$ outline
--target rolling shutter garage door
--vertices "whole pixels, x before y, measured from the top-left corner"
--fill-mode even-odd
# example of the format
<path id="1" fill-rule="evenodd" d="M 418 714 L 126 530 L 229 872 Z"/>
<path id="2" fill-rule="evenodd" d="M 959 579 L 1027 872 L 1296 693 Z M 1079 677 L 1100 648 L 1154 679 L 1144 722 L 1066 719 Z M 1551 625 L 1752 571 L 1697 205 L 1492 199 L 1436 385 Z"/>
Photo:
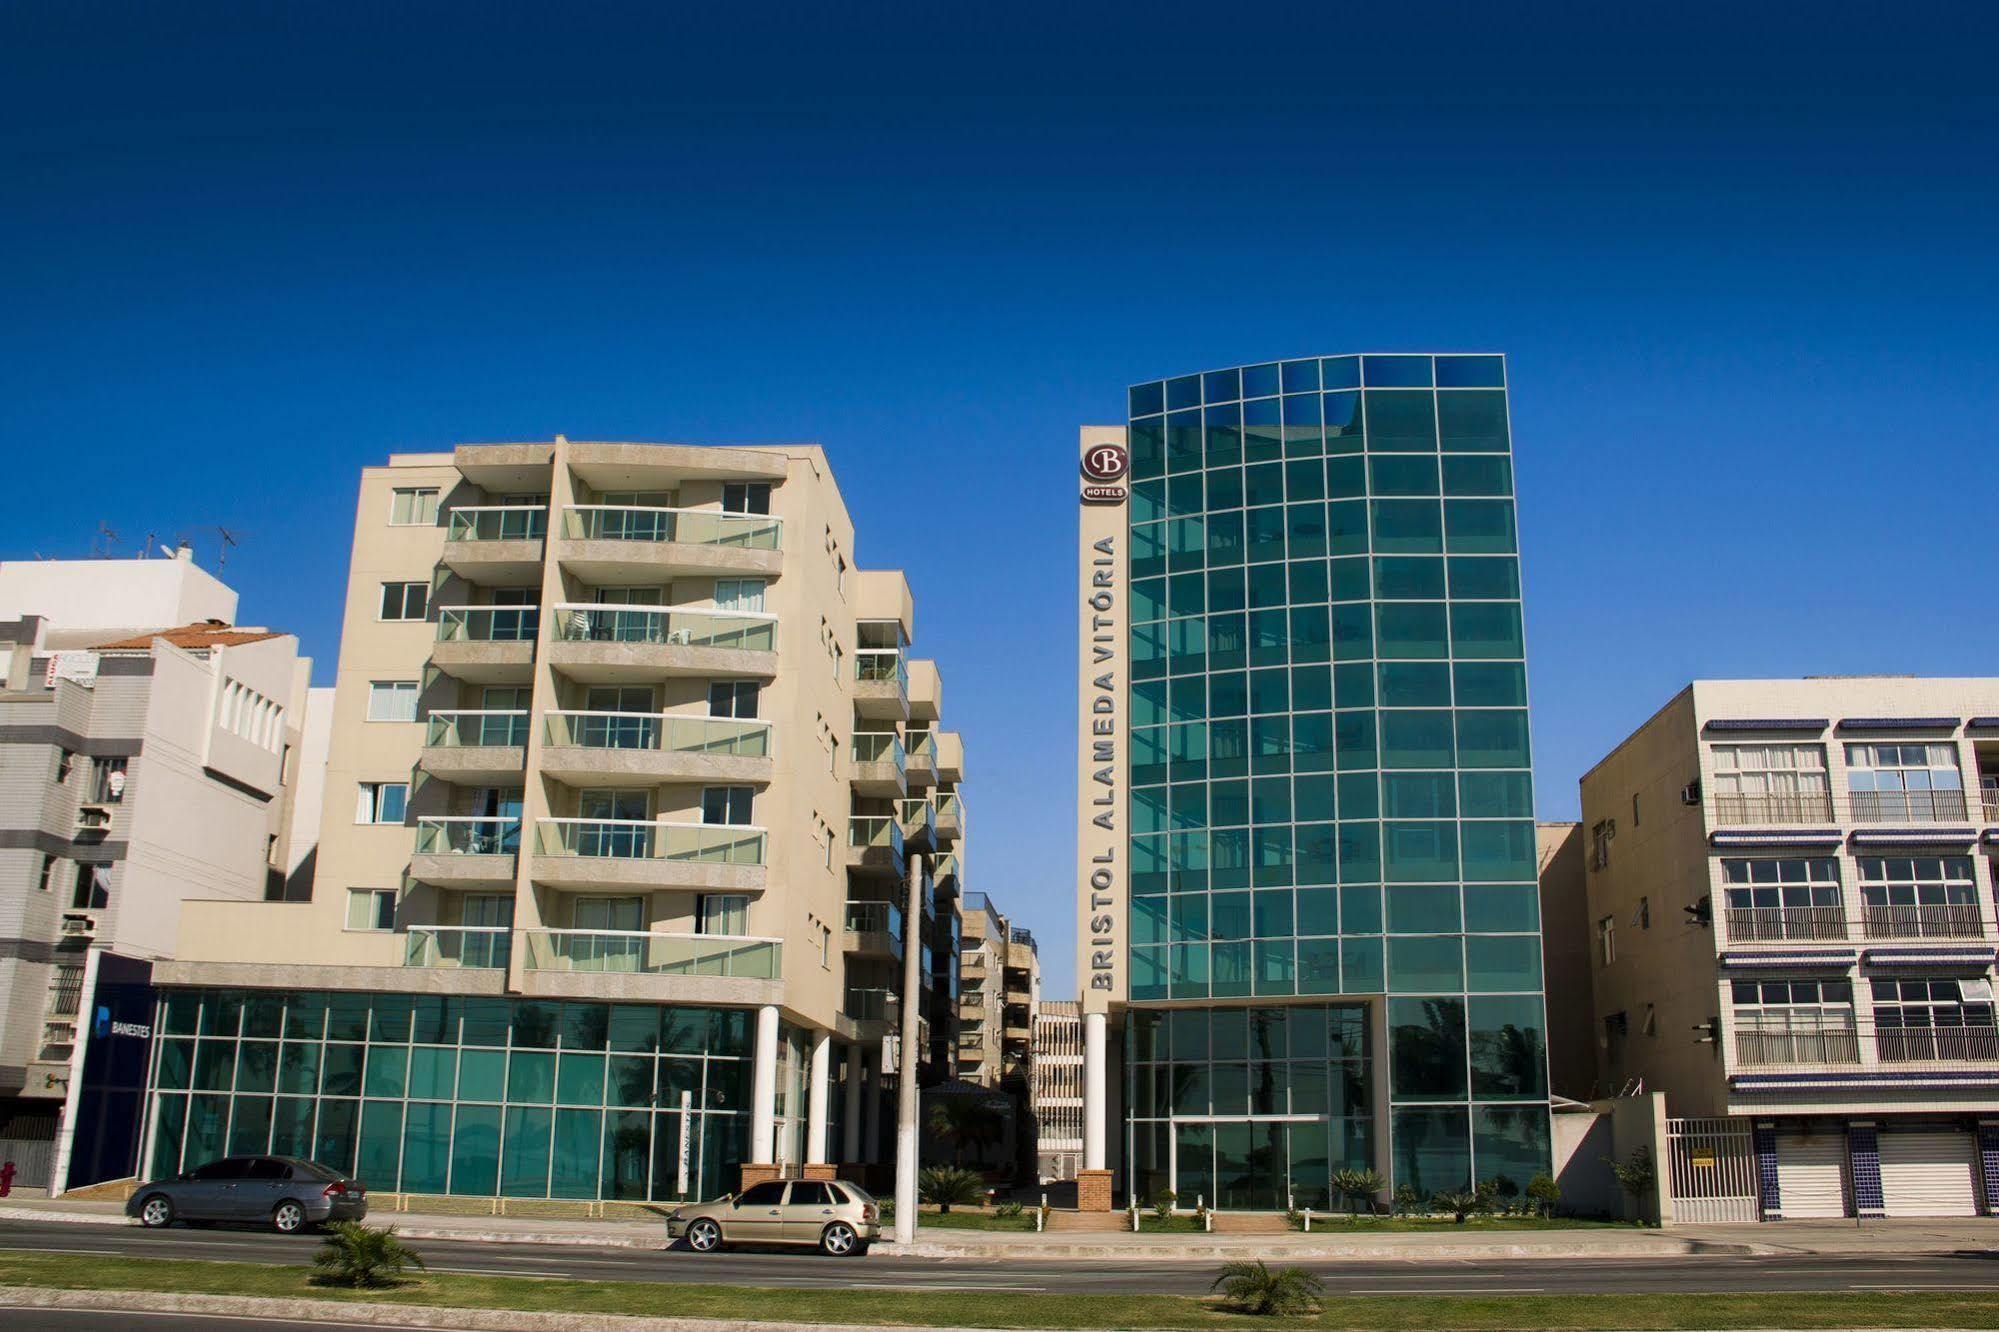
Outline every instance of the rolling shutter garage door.
<path id="1" fill-rule="evenodd" d="M 1781 1216 L 1786 1219 L 1811 1218 L 1840 1218 L 1846 1216 L 1846 1142 L 1842 1127 L 1833 1125 L 1808 1135 L 1795 1132 L 1780 1133 L 1777 1139 L 1777 1173 Z"/>
<path id="2" fill-rule="evenodd" d="M 1880 1166 L 1885 1212 L 1889 1217 L 1977 1216 L 1977 1158 L 1975 1134 L 1958 1130 L 1884 1131 L 1880 1137 Z"/>

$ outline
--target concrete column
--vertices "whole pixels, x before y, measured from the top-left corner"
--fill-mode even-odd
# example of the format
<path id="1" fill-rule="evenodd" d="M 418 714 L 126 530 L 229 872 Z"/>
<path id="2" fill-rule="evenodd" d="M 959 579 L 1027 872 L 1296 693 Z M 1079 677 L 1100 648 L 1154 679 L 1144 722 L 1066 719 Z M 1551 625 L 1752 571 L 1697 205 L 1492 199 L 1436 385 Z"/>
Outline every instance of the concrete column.
<path id="1" fill-rule="evenodd" d="M 1102 1170 L 1106 1168 L 1106 1149 L 1108 1106 L 1106 1059 L 1107 1014 L 1097 1011 L 1084 1014 L 1084 1136 L 1083 1169 Z"/>
<path id="2" fill-rule="evenodd" d="M 827 1120 L 830 1072 L 831 1033 L 823 1030 L 814 1033 L 811 1046 L 808 1091 L 808 1114 L 805 1162 L 809 1165 L 826 1165 L 828 1130 Z"/>
<path id="3" fill-rule="evenodd" d="M 1372 1069 L 1373 1095 L 1370 1109 L 1373 1121 L 1374 1169 L 1383 1181 L 1383 1188 L 1376 1196 L 1376 1203 L 1392 1210 L 1394 1189 L 1396 1185 L 1391 1147 L 1391 1133 L 1390 1036 L 1386 996 L 1369 1001 L 1368 1008 L 1370 1035 L 1369 1063 Z"/>
<path id="4" fill-rule="evenodd" d="M 775 1160 L 775 1115 L 779 1014 L 776 1005 L 765 1005 L 758 1009 L 752 1090 L 751 1163 L 772 1165 Z"/>
<path id="5" fill-rule="evenodd" d="M 924 857 L 909 856 L 906 870 L 904 968 L 900 1013 L 895 1205 L 895 1240 L 906 1249 L 915 1239 L 918 1202 L 917 1173 L 918 1169 L 919 1059 L 919 1007 L 922 999 L 921 974 L 922 887 Z"/>
<path id="6" fill-rule="evenodd" d="M 861 1161 L 860 1151 L 862 1106 L 861 1094 L 864 1065 L 862 1046 L 857 1042 L 848 1047 L 846 1053 L 846 1083 L 844 1095 L 843 1137 L 841 1160 L 843 1164 L 855 1164 Z"/>
<path id="7" fill-rule="evenodd" d="M 872 1165 L 879 1164 L 881 1093 L 880 1048 L 877 1043 L 872 1058 L 863 1050 L 862 1057 L 864 1068 L 870 1069 L 867 1079 L 866 1093 L 863 1100 L 863 1126 L 862 1163 Z"/>

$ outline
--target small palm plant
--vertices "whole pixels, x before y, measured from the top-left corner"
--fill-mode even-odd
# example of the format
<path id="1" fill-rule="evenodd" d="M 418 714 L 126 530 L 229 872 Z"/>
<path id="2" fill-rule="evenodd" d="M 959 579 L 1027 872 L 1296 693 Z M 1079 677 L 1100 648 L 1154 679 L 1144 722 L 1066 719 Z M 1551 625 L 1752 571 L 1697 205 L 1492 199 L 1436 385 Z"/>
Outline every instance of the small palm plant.
<path id="1" fill-rule="evenodd" d="M 982 1178 L 975 1172 L 953 1166 L 932 1166 L 918 1172 L 918 1187 L 921 1200 L 937 1204 L 941 1213 L 948 1213 L 954 1204 L 973 1205 L 982 1200 L 985 1193 Z"/>
<path id="2" fill-rule="evenodd" d="M 1342 1169 L 1333 1173 L 1331 1183 L 1335 1192 L 1346 1201 L 1350 1213 L 1357 1215 L 1364 1204 L 1372 1210 L 1372 1199 L 1384 1188 L 1384 1181 L 1379 1173 L 1370 1169 Z"/>
<path id="3" fill-rule="evenodd" d="M 421 1256 L 397 1239 L 394 1227 L 372 1228 L 353 1221 L 342 1221 L 332 1225 L 321 1248 L 311 1261 L 318 1280 L 326 1284 L 368 1288 L 377 1288 L 393 1284 L 410 1267 L 428 1270 Z"/>
<path id="4" fill-rule="evenodd" d="M 1155 1217 L 1162 1222 L 1170 1220 L 1173 1215 L 1178 1196 L 1173 1190 L 1160 1190 L 1152 1195 L 1150 1206 Z"/>
<path id="5" fill-rule="evenodd" d="M 1463 1190 L 1437 1192 L 1432 1196 L 1431 1205 L 1435 1211 L 1451 1213 L 1456 1224 L 1464 1224 L 1471 1214 L 1486 1211 L 1489 1205 L 1486 1195 L 1477 1191 Z"/>
<path id="6" fill-rule="evenodd" d="M 1258 1316 L 1280 1316 L 1315 1312 L 1318 1298 L 1324 1289 L 1323 1282 L 1303 1268 L 1293 1266 L 1272 1270 L 1261 1260 L 1240 1260 L 1226 1263 L 1210 1290 L 1220 1290 L 1228 1304 L 1238 1312 Z"/>

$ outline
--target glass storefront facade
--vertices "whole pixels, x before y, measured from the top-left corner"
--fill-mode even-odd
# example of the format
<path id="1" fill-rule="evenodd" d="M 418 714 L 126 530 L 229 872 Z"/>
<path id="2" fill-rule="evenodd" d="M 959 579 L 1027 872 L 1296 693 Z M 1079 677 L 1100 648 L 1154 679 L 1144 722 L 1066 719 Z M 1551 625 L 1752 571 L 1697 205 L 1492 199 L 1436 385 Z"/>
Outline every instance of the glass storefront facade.
<path id="1" fill-rule="evenodd" d="M 306 1157 L 354 1174 L 372 1190 L 522 1198 L 666 1200 L 715 1196 L 736 1188 L 747 1155 L 755 1023 L 749 1010 L 350 992 L 187 990 L 168 991 L 159 1002 L 155 1027 L 150 1174 L 167 1175 L 224 1155 L 262 1153 Z"/>
<path id="2" fill-rule="evenodd" d="M 1249 366 L 1139 385 L 1130 390 L 1131 895 L 1126 1063 L 1133 1184 L 1209 1150 L 1220 1205 L 1283 1205 L 1265 1180 L 1282 1177 L 1300 1205 L 1323 1196 L 1328 1171 L 1389 1161 L 1393 1180 L 1425 1194 L 1499 1177 L 1519 1185 L 1548 1167 L 1547 1083 L 1524 651 L 1504 359 L 1498 356 L 1344 356 Z M 1385 1077 L 1388 1123 L 1363 1092 Z M 1182 1005 L 1160 1026 L 1146 1004 Z M 1302 1003 L 1325 996 L 1367 996 L 1365 1003 Z"/>

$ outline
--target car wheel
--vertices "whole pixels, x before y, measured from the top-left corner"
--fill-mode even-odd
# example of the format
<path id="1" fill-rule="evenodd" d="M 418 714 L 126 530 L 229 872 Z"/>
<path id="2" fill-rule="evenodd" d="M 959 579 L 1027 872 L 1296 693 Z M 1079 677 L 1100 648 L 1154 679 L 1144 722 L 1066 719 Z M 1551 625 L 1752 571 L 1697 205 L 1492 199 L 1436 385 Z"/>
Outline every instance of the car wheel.
<path id="1" fill-rule="evenodd" d="M 302 1206 L 294 1200 L 287 1200 L 279 1203 L 272 1213 L 271 1220 L 273 1229 L 280 1233 L 290 1234 L 302 1230 L 306 1223 L 306 1215 Z"/>
<path id="2" fill-rule="evenodd" d="M 169 1199 L 163 1195 L 156 1194 L 148 1197 L 143 1203 L 139 1212 L 139 1217 L 143 1225 L 149 1228 L 163 1228 L 170 1225 L 174 1218 L 174 1209 Z"/>
<path id="3" fill-rule="evenodd" d="M 857 1232 L 848 1223 L 836 1221 L 826 1226 L 822 1232 L 819 1246 L 824 1254 L 834 1257 L 855 1256 L 862 1250 Z"/>
<path id="4" fill-rule="evenodd" d="M 692 1223 L 688 1228 L 686 1238 L 689 1247 L 699 1253 L 711 1253 L 721 1248 L 721 1233 L 718 1224 L 708 1218 L 701 1218 Z"/>

